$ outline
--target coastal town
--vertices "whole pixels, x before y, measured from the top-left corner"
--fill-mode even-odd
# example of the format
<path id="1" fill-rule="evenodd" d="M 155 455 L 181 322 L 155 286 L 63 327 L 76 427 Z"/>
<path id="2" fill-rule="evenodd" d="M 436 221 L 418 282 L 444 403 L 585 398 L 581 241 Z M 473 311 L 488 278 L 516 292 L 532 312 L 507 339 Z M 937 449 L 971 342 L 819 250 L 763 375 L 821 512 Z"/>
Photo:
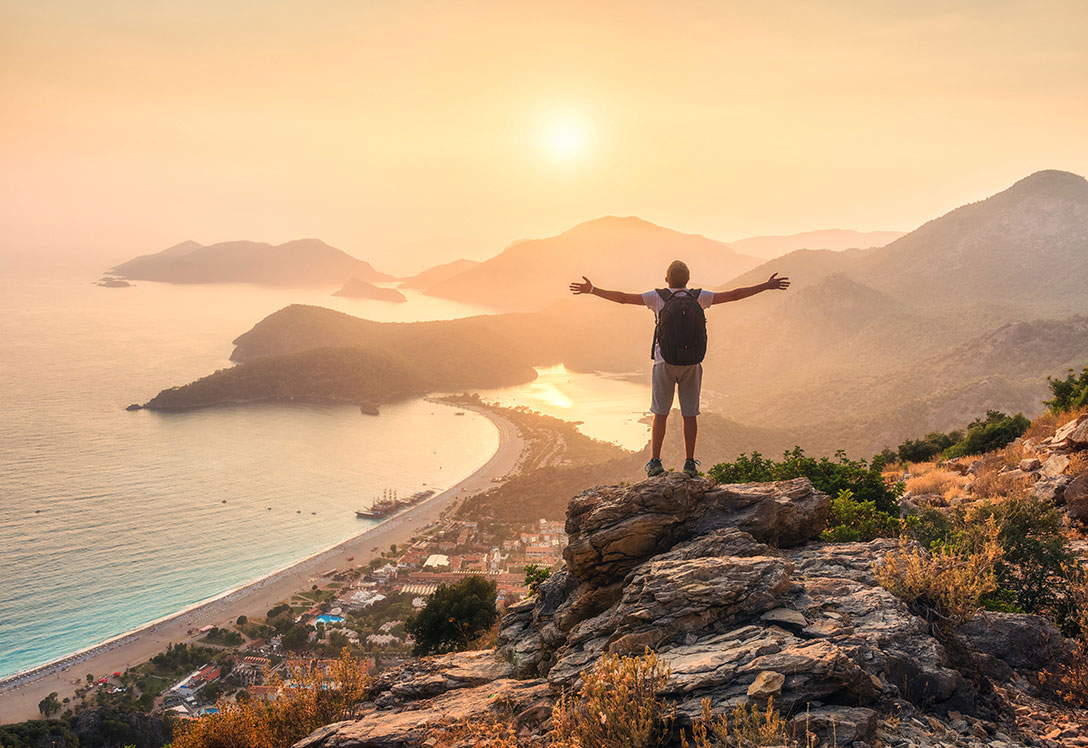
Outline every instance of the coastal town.
<path id="1" fill-rule="evenodd" d="M 90 706 L 135 707 L 146 713 L 162 713 L 178 719 L 191 719 L 216 712 L 225 703 L 257 697 L 272 699 L 304 669 L 330 667 L 346 647 L 372 674 L 412 659 L 413 637 L 406 629 L 407 620 L 426 606 L 428 597 L 442 585 L 451 585 L 475 574 L 495 583 L 499 609 L 524 599 L 530 593 L 526 573 L 551 569 L 561 561 L 566 539 L 562 520 L 543 518 L 508 533 L 477 521 L 443 518 L 413 538 L 409 544 L 374 550 L 378 554 L 369 562 L 327 569 L 315 583 L 269 609 L 265 615 L 210 622 L 189 632 L 188 641 L 174 643 L 148 661 L 124 671 L 80 675 L 75 696 L 42 704 L 42 711 L 69 717 Z"/>

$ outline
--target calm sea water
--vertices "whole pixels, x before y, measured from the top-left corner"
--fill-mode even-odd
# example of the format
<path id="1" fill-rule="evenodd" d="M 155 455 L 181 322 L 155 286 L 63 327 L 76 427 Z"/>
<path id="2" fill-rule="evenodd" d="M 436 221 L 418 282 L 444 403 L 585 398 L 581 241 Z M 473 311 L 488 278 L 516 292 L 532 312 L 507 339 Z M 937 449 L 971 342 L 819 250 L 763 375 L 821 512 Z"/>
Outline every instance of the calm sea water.
<path id="1" fill-rule="evenodd" d="M 368 524 L 352 515 L 389 488 L 404 494 L 425 487 L 446 488 L 482 466 L 497 446 L 498 433 L 485 418 L 414 400 L 386 406 L 378 418 L 363 416 L 351 406 L 277 404 L 212 409 L 180 414 L 124 411 L 129 402 L 145 402 L 163 387 L 183 383 L 228 365 L 232 339 L 268 314 L 292 302 L 319 304 L 380 320 L 436 319 L 473 314 L 482 310 L 412 294 L 407 305 L 333 298 L 320 291 L 273 290 L 246 286 L 174 286 L 141 282 L 127 290 L 95 287 L 96 268 L 57 270 L 11 265 L 0 268 L 0 602 L 0 678 L 109 638 L 260 576 L 364 531 Z"/>

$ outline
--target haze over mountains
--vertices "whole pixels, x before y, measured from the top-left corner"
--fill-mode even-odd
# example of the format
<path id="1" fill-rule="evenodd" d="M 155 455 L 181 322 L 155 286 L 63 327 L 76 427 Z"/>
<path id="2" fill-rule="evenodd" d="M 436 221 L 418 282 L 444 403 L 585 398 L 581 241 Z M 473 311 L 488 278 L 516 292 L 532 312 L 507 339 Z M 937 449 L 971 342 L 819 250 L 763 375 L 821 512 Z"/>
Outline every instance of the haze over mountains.
<path id="1" fill-rule="evenodd" d="M 729 241 L 729 246 L 741 253 L 765 259 L 773 259 L 789 252 L 804 249 L 822 249 L 838 251 L 849 249 L 863 249 L 883 246 L 903 236 L 905 232 L 895 231 L 879 231 L 863 232 L 841 229 L 827 229 L 787 235 L 761 236 Z"/>
<path id="2" fill-rule="evenodd" d="M 377 271 L 368 263 L 357 259 L 318 239 L 300 239 L 278 245 L 249 241 L 232 241 L 203 246 L 193 241 L 186 241 L 157 253 L 137 257 L 111 269 L 109 273 L 120 278 L 178 283 L 209 283 L 240 282 L 270 285 L 323 286 L 339 287 L 353 277 L 370 282 L 389 280 L 393 277 Z"/>
<path id="3" fill-rule="evenodd" d="M 564 293 L 569 282 L 585 275 L 602 287 L 637 292 L 662 285 L 665 269 L 671 260 L 683 258 L 693 270 L 692 284 L 718 284 L 759 264 L 759 259 L 738 253 L 723 243 L 698 235 L 681 233 L 634 217 L 605 217 L 580 224 L 554 237 L 521 241 L 509 246 L 498 255 L 442 282 L 426 287 L 427 294 L 459 301 L 484 304 L 503 309 L 525 311 L 539 309 Z"/>
<path id="4" fill-rule="evenodd" d="M 708 310 L 710 345 L 704 372 L 704 411 L 725 416 L 705 422 L 706 444 L 738 444 L 713 430 L 746 428 L 753 441 L 746 449 L 776 450 L 786 442 L 827 454 L 841 447 L 863 456 L 933 430 L 960 427 L 989 408 L 1037 413 L 1046 392 L 1045 376 L 1088 365 L 1088 266 L 1088 182 L 1072 173 L 1039 172 L 986 200 L 954 210 L 882 248 L 844 251 L 800 250 L 744 272 L 717 288 L 755 284 L 777 271 L 794 279 L 789 293 L 768 293 Z M 669 231 L 637 219 L 611 219 L 589 222 L 551 240 L 524 242 L 441 283 L 431 292 L 474 296 L 492 290 L 487 299 L 525 307 L 533 299 L 543 309 L 440 322 L 386 325 L 312 307 L 289 307 L 267 318 L 237 340 L 234 361 L 260 362 L 264 372 L 276 371 L 274 357 L 292 355 L 292 371 L 309 355 L 330 357 L 316 349 L 363 348 L 372 357 L 393 357 L 404 370 L 429 369 L 456 360 L 457 388 L 484 388 L 533 378 L 530 367 L 559 363 L 580 371 L 645 372 L 653 321 L 649 310 L 568 295 L 565 286 L 592 261 L 615 258 L 614 275 L 591 279 L 628 290 L 656 285 L 652 277 L 664 270 L 646 236 L 679 242 L 687 237 L 693 253 L 676 252 L 687 261 L 721 258 L 744 265 L 753 262 L 710 240 Z M 640 236 L 640 260 L 619 261 L 619 251 Z M 360 372 L 342 392 L 328 394 L 347 399 L 358 397 Z M 418 371 L 410 377 L 422 387 L 438 387 L 439 378 Z M 170 408 L 187 405 L 186 387 L 171 391 Z M 276 396 L 289 396 L 293 384 L 281 382 Z M 246 399 L 245 387 L 231 397 Z"/>

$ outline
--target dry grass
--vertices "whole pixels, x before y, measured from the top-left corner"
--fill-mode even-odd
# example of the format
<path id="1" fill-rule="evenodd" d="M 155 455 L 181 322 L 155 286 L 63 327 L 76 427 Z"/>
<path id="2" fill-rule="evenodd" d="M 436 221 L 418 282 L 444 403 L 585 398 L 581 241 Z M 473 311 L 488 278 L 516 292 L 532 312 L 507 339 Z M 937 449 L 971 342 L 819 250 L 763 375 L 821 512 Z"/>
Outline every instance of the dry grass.
<path id="1" fill-rule="evenodd" d="M 694 748 L 751 748 L 761 746 L 797 746 L 798 742 L 790 735 L 789 725 L 769 700 L 765 711 L 761 712 L 758 706 L 738 705 L 727 718 L 726 714 L 713 715 L 709 699 L 702 699 L 702 717 L 693 721 L 691 732 L 692 744 L 688 743 L 687 731 L 681 731 L 681 745 L 686 748 L 690 745 Z"/>
<path id="2" fill-rule="evenodd" d="M 551 745 L 564 748 L 649 748 L 660 744 L 669 731 L 673 712 L 656 694 L 669 678 L 669 669 L 648 648 L 644 655 L 633 657 L 613 655 L 604 655 L 593 670 L 581 673 L 583 685 L 577 696 L 564 692 L 552 711 Z"/>
<path id="3" fill-rule="evenodd" d="M 370 678 L 359 662 L 344 648 L 340 658 L 328 673 L 321 668 L 301 669 L 292 672 L 290 686 L 275 678 L 268 678 L 269 685 L 281 685 L 279 697 L 274 701 L 257 698 L 234 704 L 221 704 L 218 713 L 184 723 L 172 744 L 173 748 L 281 748 L 291 745 L 320 727 L 349 717 L 354 707 L 363 700 L 370 687 Z"/>
<path id="4" fill-rule="evenodd" d="M 497 719 L 492 719 L 477 722 L 461 721 L 435 728 L 427 733 L 425 745 L 435 748 L 518 748 L 519 742 L 514 727 Z"/>
<path id="5" fill-rule="evenodd" d="M 1064 471 L 1068 475 L 1075 478 L 1083 474 L 1088 473 L 1088 452 L 1083 451 L 1071 455 L 1069 462 Z"/>
<path id="6" fill-rule="evenodd" d="M 911 604 L 934 614 L 934 618 L 954 625 L 966 621 L 978 611 L 980 597 L 996 589 L 994 567 L 1004 554 L 998 542 L 999 528 L 992 517 L 986 522 L 986 531 L 977 547 L 966 553 L 943 549 L 929 553 L 916 544 L 905 539 L 874 568 L 878 582 L 895 595 Z"/>
<path id="7" fill-rule="evenodd" d="M 1006 474 L 1001 474 L 995 471 L 981 471 L 970 485 L 970 492 L 979 499 L 992 500 L 1004 498 L 1009 496 L 1022 495 L 1028 491 L 1032 484 L 1032 479 L 1026 475 L 1018 477 Z"/>
<path id="8" fill-rule="evenodd" d="M 1013 468 L 1017 468 L 1022 460 L 1030 456 L 1030 451 L 1024 447 L 1022 443 L 1015 442 L 1006 446 L 1001 452 L 1003 463 L 1006 467 Z"/>
<path id="9" fill-rule="evenodd" d="M 1022 437 L 1026 438 L 1041 439 L 1053 436 L 1058 429 L 1073 420 L 1088 413 L 1088 406 L 1086 406 L 1057 414 L 1053 414 L 1048 411 L 1033 419 L 1028 429 Z"/>
<path id="10" fill-rule="evenodd" d="M 966 487 L 969 482 L 968 478 L 953 471 L 943 468 L 933 468 L 933 469 L 906 480 L 906 489 L 915 495 L 924 494 L 938 494 L 948 498 L 966 496 Z"/>

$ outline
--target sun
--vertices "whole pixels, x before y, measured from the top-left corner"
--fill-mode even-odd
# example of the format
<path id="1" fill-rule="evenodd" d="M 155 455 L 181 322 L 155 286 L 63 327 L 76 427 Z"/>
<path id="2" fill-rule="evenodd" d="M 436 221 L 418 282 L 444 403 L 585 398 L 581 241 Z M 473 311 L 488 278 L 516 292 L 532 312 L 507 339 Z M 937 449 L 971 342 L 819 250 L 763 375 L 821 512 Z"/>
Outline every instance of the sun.
<path id="1" fill-rule="evenodd" d="M 545 155 L 555 162 L 570 163 L 581 160 L 587 154 L 590 143 L 589 128 L 584 120 L 574 115 L 564 115 L 551 118 L 542 125 L 540 132 L 541 148 Z"/>

